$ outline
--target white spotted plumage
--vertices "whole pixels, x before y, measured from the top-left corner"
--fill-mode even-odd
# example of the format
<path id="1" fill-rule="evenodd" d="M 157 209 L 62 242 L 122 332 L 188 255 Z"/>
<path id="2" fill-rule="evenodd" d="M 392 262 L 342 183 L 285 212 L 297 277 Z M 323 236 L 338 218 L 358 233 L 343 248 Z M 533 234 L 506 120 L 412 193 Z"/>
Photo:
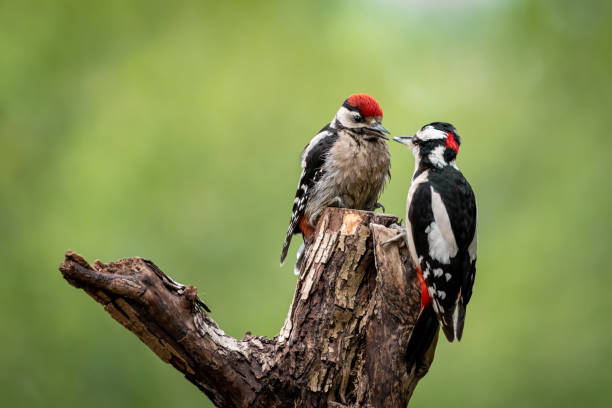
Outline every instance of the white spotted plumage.
<path id="1" fill-rule="evenodd" d="M 423 284 L 430 299 L 423 300 L 425 307 L 430 304 L 449 341 L 461 338 L 465 315 L 465 307 L 470 300 L 474 278 L 477 246 L 476 225 L 476 206 L 472 189 L 456 166 L 455 160 L 459 147 L 460 139 L 452 125 L 440 121 L 422 127 L 413 137 L 397 137 L 393 139 L 406 145 L 413 151 L 416 161 L 412 183 L 408 192 L 406 220 L 407 232 L 407 245 L 414 264 L 422 273 Z"/>

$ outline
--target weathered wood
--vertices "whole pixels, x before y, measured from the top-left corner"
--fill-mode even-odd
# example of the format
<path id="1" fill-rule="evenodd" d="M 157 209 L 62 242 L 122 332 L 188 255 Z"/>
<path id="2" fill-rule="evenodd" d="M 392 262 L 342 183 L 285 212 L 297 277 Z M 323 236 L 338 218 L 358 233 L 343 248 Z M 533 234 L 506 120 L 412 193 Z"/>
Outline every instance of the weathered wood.
<path id="1" fill-rule="evenodd" d="M 396 232 L 387 227 L 398 220 L 394 216 L 347 209 L 327 209 L 320 218 L 313 241 L 307 252 L 287 318 L 279 334 L 272 339 L 248 334 L 241 340 L 227 336 L 202 309 L 194 287 L 177 284 L 151 262 L 141 258 L 131 258 L 105 264 L 97 261 L 91 266 L 79 255 L 68 251 L 60 269 L 64 277 L 73 285 L 84 290 L 104 306 L 111 316 L 135 334 L 164 361 L 171 364 L 200 389 L 219 407 L 405 407 L 419 379 L 425 375 L 434 357 L 435 340 L 426 357 L 409 373 L 405 361 L 406 347 L 420 308 L 420 290 L 405 247 L 381 244 Z"/>

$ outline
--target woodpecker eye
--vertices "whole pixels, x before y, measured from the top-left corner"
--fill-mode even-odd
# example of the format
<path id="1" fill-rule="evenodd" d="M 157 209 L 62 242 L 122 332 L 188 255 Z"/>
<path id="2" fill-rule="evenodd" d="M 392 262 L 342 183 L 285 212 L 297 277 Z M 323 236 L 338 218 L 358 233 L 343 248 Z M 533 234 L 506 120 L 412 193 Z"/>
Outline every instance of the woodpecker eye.
<path id="1" fill-rule="evenodd" d="M 361 122 L 363 119 L 362 115 L 358 113 L 354 113 L 353 116 L 353 120 L 356 122 Z"/>

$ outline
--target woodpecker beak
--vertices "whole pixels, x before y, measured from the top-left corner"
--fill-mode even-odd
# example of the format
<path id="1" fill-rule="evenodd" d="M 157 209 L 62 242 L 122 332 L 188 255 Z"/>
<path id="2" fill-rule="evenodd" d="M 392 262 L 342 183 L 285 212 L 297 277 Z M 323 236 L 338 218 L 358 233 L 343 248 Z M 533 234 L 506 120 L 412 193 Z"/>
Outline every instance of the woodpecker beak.
<path id="1" fill-rule="evenodd" d="M 377 122 L 374 123 L 374 124 L 369 127 L 369 129 L 373 131 L 373 133 L 382 138 L 386 140 L 389 140 L 389 138 L 383 134 L 390 134 L 390 133 L 387 129 L 383 127 L 381 123 Z"/>
<path id="2" fill-rule="evenodd" d="M 394 137 L 393 140 L 400 143 L 410 147 L 413 145 L 413 140 L 414 136 L 397 136 L 399 137 Z"/>

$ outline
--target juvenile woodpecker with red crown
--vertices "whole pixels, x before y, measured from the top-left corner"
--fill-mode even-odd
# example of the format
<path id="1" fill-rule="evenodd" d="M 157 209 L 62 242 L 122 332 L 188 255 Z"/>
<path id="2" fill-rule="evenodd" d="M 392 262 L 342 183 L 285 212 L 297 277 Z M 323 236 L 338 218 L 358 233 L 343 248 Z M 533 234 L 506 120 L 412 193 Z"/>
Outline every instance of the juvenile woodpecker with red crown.
<path id="1" fill-rule="evenodd" d="M 421 285 L 421 311 L 408 345 L 408 360 L 411 366 L 429 347 L 440 325 L 449 342 L 462 337 L 467 305 L 471 298 L 475 275 L 477 244 L 477 210 L 475 198 L 472 188 L 457 167 L 455 161 L 460 147 L 460 138 L 452 124 L 441 122 L 436 122 L 423 126 L 413 137 L 395 137 L 394 140 L 408 146 L 416 158 L 415 169 L 407 199 L 406 230 L 404 236 Z"/>
<path id="2" fill-rule="evenodd" d="M 390 175 L 390 158 L 385 133 L 390 133 L 381 125 L 383 114 L 378 102 L 371 96 L 366 94 L 352 94 L 342 105 L 331 122 L 327 125 L 310 141 L 301 154 L 301 163 L 302 171 L 295 196 L 289 227 L 284 241 L 280 260 L 283 265 L 293 235 L 301 232 L 305 241 L 298 251 L 297 260 L 294 270 L 297 275 L 300 271 L 302 258 L 305 251 L 304 243 L 308 243 L 314 232 L 314 227 L 321 212 L 325 207 L 333 206 L 363 210 L 373 210 L 381 206 L 377 201 Z"/>

